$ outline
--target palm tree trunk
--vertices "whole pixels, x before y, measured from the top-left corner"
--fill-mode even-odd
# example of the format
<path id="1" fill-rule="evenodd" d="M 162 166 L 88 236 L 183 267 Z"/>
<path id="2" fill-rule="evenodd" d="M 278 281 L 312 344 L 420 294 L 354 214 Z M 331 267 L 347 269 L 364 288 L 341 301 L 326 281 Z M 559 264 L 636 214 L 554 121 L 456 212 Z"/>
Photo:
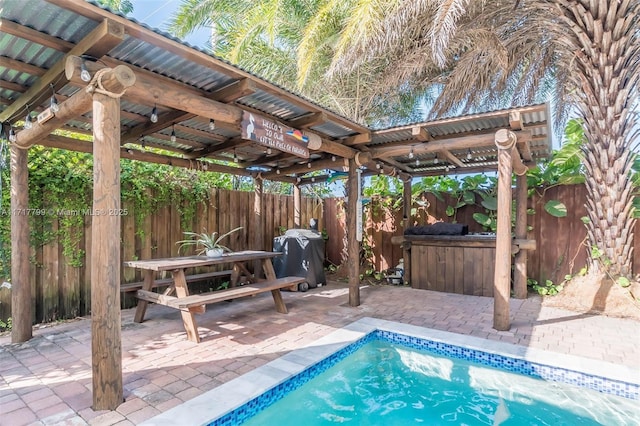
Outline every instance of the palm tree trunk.
<path id="1" fill-rule="evenodd" d="M 630 92 L 636 86 L 637 80 L 639 46 L 636 27 L 630 22 L 637 22 L 640 8 L 637 2 L 624 0 L 609 0 L 604 8 L 596 0 L 555 0 L 566 22 L 573 33 L 575 44 L 575 58 L 580 78 L 582 92 L 578 95 L 579 101 L 578 106 L 585 122 L 585 133 L 587 140 L 584 149 L 587 174 L 586 185 L 589 194 L 587 206 L 590 221 L 587 226 L 590 247 L 589 263 L 592 270 L 606 272 L 614 276 L 622 275 L 629 276 L 632 272 L 634 219 L 633 214 L 633 186 L 631 178 L 633 157 L 631 150 L 633 139 L 632 134 L 635 118 L 630 112 L 631 102 Z"/>

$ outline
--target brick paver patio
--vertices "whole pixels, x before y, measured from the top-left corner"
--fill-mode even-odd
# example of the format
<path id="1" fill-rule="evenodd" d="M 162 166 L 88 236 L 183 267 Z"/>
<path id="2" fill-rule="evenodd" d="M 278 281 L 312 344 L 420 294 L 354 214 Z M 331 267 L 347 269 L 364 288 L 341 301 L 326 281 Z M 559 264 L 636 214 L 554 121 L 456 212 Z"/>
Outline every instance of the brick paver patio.
<path id="1" fill-rule="evenodd" d="M 640 372 L 640 321 L 596 316 L 543 307 L 538 297 L 511 301 L 512 329 L 505 333 L 492 329 L 493 299 L 390 286 L 368 286 L 361 290 L 361 307 L 348 307 L 346 284 L 332 282 L 327 286 L 304 293 L 283 293 L 290 313 L 285 315 L 276 313 L 270 294 L 264 294 L 248 299 L 208 306 L 206 313 L 197 317 L 202 341 L 199 345 L 187 341 L 179 313 L 162 306 L 150 306 L 143 324 L 133 323 L 133 309 L 122 311 L 123 374 L 125 401 L 114 411 L 93 411 L 92 406 L 90 319 L 86 319 L 39 329 L 32 340 L 23 344 L 10 344 L 9 336 L 0 337 L 0 425 L 130 425 L 139 423 L 270 361 L 289 351 L 305 345 L 362 317 L 372 317 L 465 334 L 630 366 Z"/>

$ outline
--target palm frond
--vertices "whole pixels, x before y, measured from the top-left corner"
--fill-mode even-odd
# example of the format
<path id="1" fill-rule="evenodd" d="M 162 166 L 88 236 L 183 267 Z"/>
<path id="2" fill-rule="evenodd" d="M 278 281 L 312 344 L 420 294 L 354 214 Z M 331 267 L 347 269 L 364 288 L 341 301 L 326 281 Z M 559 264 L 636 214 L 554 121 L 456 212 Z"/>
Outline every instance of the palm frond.
<path id="1" fill-rule="evenodd" d="M 447 59 L 445 53 L 450 41 L 455 34 L 458 20 L 465 14 L 469 0 L 441 0 L 437 7 L 429 37 L 433 60 L 439 67 L 444 68 Z"/>

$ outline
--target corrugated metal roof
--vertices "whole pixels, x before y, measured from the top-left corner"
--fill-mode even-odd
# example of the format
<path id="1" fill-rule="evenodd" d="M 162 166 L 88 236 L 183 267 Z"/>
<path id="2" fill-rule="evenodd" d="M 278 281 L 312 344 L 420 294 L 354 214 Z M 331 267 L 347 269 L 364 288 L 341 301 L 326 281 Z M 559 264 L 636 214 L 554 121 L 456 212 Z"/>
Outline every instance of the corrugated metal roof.
<path id="1" fill-rule="evenodd" d="M 202 91 L 204 95 L 247 77 L 257 83 L 257 90 L 236 100 L 236 104 L 247 109 L 259 111 L 276 119 L 285 122 L 320 111 L 326 113 L 327 121 L 313 125 L 310 129 L 327 139 L 340 142 L 363 131 L 363 127 L 321 107 L 312 101 L 260 78 L 219 58 L 215 58 L 203 49 L 195 48 L 159 30 L 151 28 L 141 22 L 116 14 L 129 21 L 129 30 L 122 41 L 107 54 L 114 59 L 185 84 Z M 98 26 L 100 22 L 42 0 L 29 0 L 29 7 L 18 1 L 3 1 L 2 6 L 2 18 L 57 38 L 58 49 L 44 46 L 4 32 L 0 34 L 0 80 L 9 83 L 0 89 L 0 110 L 4 111 L 10 102 L 18 98 L 25 89 L 33 85 L 44 72 L 62 59 L 70 46 L 79 42 Z M 377 149 L 391 144 L 398 145 L 405 141 L 410 145 L 418 143 L 412 132 L 413 127 L 424 128 L 432 140 L 494 131 L 501 128 L 509 128 L 509 109 L 431 121 L 372 131 L 370 142 L 364 145 L 367 149 Z M 143 134 L 145 141 L 189 154 L 197 147 L 216 145 L 222 140 L 239 137 L 239 130 L 222 127 L 209 131 L 206 119 L 190 118 L 176 125 L 177 142 L 170 142 L 171 123 L 154 135 Z M 540 158 L 549 154 L 551 137 L 548 108 L 536 105 L 519 107 L 523 129 L 534 137 L 530 144 L 532 155 Z M 139 127 L 150 116 L 153 105 L 140 104 L 125 97 L 121 100 L 123 130 Z M 256 145 L 237 148 L 248 160 L 273 161 L 263 155 L 264 148 Z M 148 31 L 143 37 L 132 36 L 140 33 L 139 26 L 197 51 L 183 54 L 184 49 L 162 47 L 164 41 Z M 450 152 L 466 165 L 481 166 L 488 162 L 474 153 L 473 159 L 466 159 L 466 151 L 454 149 Z M 91 129 L 91 124 L 79 118 L 66 124 L 87 131 Z M 72 96 L 79 88 L 69 84 L 58 90 L 58 94 L 67 97 Z M 391 159 L 409 166 L 414 162 L 405 152 Z M 27 105 L 28 109 L 46 108 L 47 96 L 40 96 L 41 105 Z M 294 159 L 283 158 L 277 162 L 284 164 L 296 163 Z M 157 105 L 160 115 L 172 111 Z M 431 169 L 439 170 L 448 164 L 432 165 Z M 19 119 L 23 112 L 16 112 L 12 118 Z M 310 158 L 320 158 L 321 154 L 315 153 Z M 414 171 L 424 169 L 415 164 Z M 430 157 L 416 156 L 421 161 Z M 221 152 L 221 157 L 233 155 Z M 202 53 L 211 56 L 210 61 Z M 23 87 L 14 87 L 12 82 Z"/>

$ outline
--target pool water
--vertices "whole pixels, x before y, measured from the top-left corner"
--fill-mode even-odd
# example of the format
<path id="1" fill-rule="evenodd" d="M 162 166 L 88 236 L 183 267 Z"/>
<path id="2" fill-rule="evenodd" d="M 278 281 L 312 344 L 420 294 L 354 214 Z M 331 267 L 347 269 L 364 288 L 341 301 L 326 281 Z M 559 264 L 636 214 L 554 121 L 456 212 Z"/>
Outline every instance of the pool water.
<path id="1" fill-rule="evenodd" d="M 328 425 L 337 424 L 370 425 L 446 424 L 465 425 L 640 425 L 640 409 L 637 401 L 567 384 L 551 382 L 443 355 L 415 349 L 381 339 L 370 339 L 356 351 L 247 420 L 243 425 Z"/>

